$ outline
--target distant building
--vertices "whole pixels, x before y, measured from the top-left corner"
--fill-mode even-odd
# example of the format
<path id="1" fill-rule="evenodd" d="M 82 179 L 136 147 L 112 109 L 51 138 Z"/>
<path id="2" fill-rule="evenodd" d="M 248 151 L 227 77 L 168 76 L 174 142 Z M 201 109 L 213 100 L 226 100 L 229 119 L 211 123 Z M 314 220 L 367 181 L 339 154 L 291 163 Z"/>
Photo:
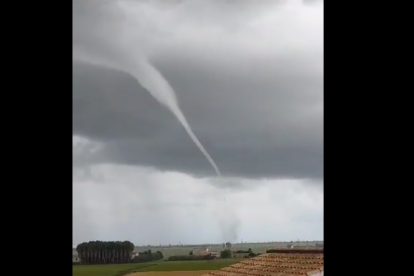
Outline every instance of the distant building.
<path id="1" fill-rule="evenodd" d="M 220 252 L 215 250 L 211 250 L 211 248 L 209 247 L 198 247 L 200 248 L 195 248 L 192 250 L 192 254 L 196 256 L 205 256 L 210 255 L 215 257 L 218 258 L 220 257 Z"/>
<path id="2" fill-rule="evenodd" d="M 80 259 L 78 253 L 75 249 L 73 249 L 73 253 L 72 256 L 73 254 L 73 259 L 72 263 L 80 263 Z"/>
<path id="3" fill-rule="evenodd" d="M 209 253 L 212 257 L 213 256 L 217 258 L 220 258 L 220 252 L 216 251 L 209 251 Z"/>
<path id="4" fill-rule="evenodd" d="M 192 250 L 193 254 L 193 255 L 198 256 L 202 256 L 209 255 L 210 253 L 209 248 L 207 247 L 203 247 L 201 248 L 195 248 Z"/>

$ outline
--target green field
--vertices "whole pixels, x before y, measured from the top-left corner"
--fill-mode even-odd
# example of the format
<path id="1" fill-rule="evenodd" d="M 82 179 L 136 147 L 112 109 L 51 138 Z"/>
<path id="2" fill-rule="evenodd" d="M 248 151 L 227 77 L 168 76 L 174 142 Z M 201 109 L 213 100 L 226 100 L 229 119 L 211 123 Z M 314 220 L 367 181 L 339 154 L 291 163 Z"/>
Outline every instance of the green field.
<path id="1" fill-rule="evenodd" d="M 220 260 L 198 261 L 180 261 L 172 262 L 166 261 L 137 264 L 108 265 L 73 265 L 73 276 L 119 276 L 131 272 L 163 271 L 186 271 L 209 270 L 216 270 L 230 265 L 240 261 L 240 259 L 218 259 Z"/>

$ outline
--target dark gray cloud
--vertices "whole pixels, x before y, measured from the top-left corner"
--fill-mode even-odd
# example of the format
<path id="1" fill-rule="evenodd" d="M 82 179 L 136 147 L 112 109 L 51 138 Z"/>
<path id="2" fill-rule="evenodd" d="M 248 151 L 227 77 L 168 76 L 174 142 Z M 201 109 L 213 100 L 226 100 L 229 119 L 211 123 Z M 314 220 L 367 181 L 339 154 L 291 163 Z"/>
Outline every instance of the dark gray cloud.
<path id="1" fill-rule="evenodd" d="M 253 7 L 247 1 L 237 5 L 224 1 L 181 1 L 176 5 L 164 5 L 157 1 L 74 1 L 74 47 L 88 50 L 98 56 L 123 62 L 133 62 L 134 52 L 148 56 L 150 61 L 165 77 L 177 93 L 180 106 L 197 136 L 225 175 L 254 178 L 302 178 L 321 179 L 323 175 L 323 115 L 322 20 L 318 17 L 324 7 L 316 5 L 302 6 L 298 4 L 287 9 L 269 2 Z M 99 161 L 154 167 L 163 170 L 175 170 L 199 176 L 211 176 L 214 171 L 169 110 L 159 104 L 129 73 L 84 63 L 74 60 L 73 73 L 73 133 L 98 142 L 103 146 Z M 296 8 L 299 12 L 290 12 Z"/>

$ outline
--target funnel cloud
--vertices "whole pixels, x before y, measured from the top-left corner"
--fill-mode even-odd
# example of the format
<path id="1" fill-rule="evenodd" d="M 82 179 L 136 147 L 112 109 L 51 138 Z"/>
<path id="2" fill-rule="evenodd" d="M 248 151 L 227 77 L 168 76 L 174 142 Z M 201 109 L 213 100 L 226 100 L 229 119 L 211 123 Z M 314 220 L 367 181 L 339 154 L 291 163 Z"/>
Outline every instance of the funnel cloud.
<path id="1" fill-rule="evenodd" d="M 209 154 L 205 149 L 192 130 L 187 120 L 179 107 L 175 92 L 168 82 L 160 73 L 160 72 L 149 63 L 146 58 L 138 54 L 131 54 L 134 63 L 129 66 L 123 65 L 117 65 L 118 61 L 109 61 L 104 57 L 96 57 L 95 54 L 83 52 L 75 47 L 73 54 L 75 60 L 77 59 L 91 64 L 105 66 L 129 73 L 136 78 L 143 87 L 159 102 L 168 108 L 173 113 L 184 128 L 192 140 L 206 158 L 213 168 L 217 176 L 221 176 L 220 171 L 216 164 Z"/>

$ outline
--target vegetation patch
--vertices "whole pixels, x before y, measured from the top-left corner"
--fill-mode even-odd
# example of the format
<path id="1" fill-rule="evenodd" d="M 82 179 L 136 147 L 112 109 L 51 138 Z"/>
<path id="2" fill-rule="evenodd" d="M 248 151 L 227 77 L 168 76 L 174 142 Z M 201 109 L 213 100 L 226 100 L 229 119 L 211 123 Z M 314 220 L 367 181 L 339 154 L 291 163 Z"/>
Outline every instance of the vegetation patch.
<path id="1" fill-rule="evenodd" d="M 145 263 L 147 264 L 119 264 L 97 265 L 79 265 L 73 266 L 73 276 L 115 276 L 124 275 L 128 273 L 133 272 L 137 269 L 146 269 L 144 268 L 150 269 L 148 267 L 156 264 Z"/>
<path id="2" fill-rule="evenodd" d="M 230 265 L 236 263 L 240 261 L 240 259 L 216 259 L 218 260 L 198 261 L 177 261 L 171 262 L 169 261 L 159 262 L 154 266 L 149 267 L 145 268 L 139 268 L 134 271 L 138 272 L 161 271 L 188 271 L 211 270 L 217 270 Z"/>
<path id="3" fill-rule="evenodd" d="M 147 269 L 152 266 L 157 265 L 155 264 L 144 264 L 146 265 L 141 265 L 139 268 L 135 267 L 136 268 L 131 268 L 121 271 L 120 271 L 116 274 L 113 276 L 121 276 L 137 272 L 139 272 L 136 270 L 141 269 Z"/>
<path id="4" fill-rule="evenodd" d="M 139 272 L 162 271 L 189 271 L 212 270 L 217 270 L 240 261 L 240 259 L 226 259 L 222 260 L 218 259 L 219 260 L 201 261 L 179 261 L 171 262 L 167 261 L 138 264 L 120 264 L 98 265 L 79 265 L 73 266 L 73 276 L 121 276 L 132 273 Z"/>
<path id="5" fill-rule="evenodd" d="M 147 251 L 139 252 L 139 256 L 134 257 L 131 261 L 131 262 L 136 263 L 151 262 L 155 261 L 162 260 L 164 257 L 161 251 L 157 251 L 154 253 L 150 250 Z"/>

